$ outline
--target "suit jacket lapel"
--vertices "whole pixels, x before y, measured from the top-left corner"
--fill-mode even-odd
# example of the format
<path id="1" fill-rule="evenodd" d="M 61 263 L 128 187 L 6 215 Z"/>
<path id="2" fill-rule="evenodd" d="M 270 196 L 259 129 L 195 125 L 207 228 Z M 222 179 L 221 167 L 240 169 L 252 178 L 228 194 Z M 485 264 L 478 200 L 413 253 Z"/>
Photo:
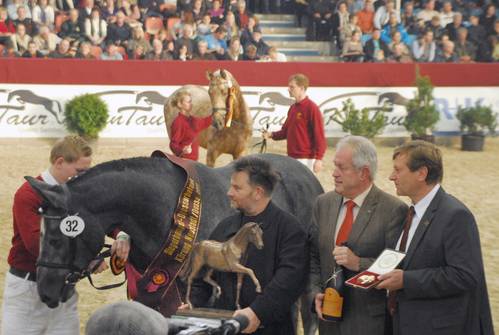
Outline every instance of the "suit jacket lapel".
<path id="1" fill-rule="evenodd" d="M 367 226 L 373 213 L 374 213 L 374 209 L 378 201 L 378 196 L 379 191 L 377 187 L 373 185 L 373 186 L 366 197 L 356 217 L 351 230 L 348 240 L 348 245 L 351 246 L 355 245 L 357 241 L 360 237 L 362 233 Z"/>
<path id="2" fill-rule="evenodd" d="M 413 256 L 427 229 L 430 225 L 437 209 L 441 199 L 445 193 L 442 187 L 440 188 L 428 207 L 419 223 L 414 235 L 410 243 L 409 248 L 403 262 L 404 266 L 404 269 L 408 267 Z"/>
<path id="3" fill-rule="evenodd" d="M 342 204 L 342 196 L 336 193 L 334 193 L 331 200 L 331 205 L 329 211 L 327 227 L 328 228 L 327 233 L 328 234 L 330 243 L 327 244 L 329 249 L 327 254 L 331 259 L 333 264 L 335 264 L 332 254 L 333 249 L 335 245 L 335 235 L 338 217 Z"/>

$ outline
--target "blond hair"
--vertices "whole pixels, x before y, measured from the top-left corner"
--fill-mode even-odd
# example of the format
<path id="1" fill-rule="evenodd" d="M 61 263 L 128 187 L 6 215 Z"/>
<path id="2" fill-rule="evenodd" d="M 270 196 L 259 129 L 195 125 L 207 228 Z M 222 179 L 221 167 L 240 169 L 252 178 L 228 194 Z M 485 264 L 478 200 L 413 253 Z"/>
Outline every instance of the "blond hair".
<path id="1" fill-rule="evenodd" d="M 88 157 L 92 155 L 92 150 L 88 142 L 81 137 L 77 135 L 68 135 L 63 138 L 58 140 L 53 146 L 51 150 L 50 157 L 50 163 L 54 164 L 57 159 L 61 157 L 67 162 L 71 163 L 76 161 L 82 157 Z"/>
<path id="2" fill-rule="evenodd" d="M 185 97 L 191 97 L 191 94 L 186 90 L 181 90 L 174 95 L 172 99 L 172 105 L 176 107 L 178 107 L 178 104 L 182 102 Z"/>
<path id="3" fill-rule="evenodd" d="M 305 90 L 308 89 L 309 85 L 309 79 L 306 75 L 299 73 L 298 74 L 294 74 L 289 77 L 288 83 L 292 82 L 290 81 L 295 81 L 295 82 L 299 87 L 303 87 Z"/>

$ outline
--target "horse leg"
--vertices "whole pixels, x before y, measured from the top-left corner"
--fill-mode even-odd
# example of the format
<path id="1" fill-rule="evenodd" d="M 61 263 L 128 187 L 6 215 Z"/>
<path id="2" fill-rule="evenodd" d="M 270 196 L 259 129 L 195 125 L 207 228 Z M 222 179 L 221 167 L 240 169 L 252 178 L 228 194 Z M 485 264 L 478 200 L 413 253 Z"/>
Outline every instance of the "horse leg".
<path id="1" fill-rule="evenodd" d="M 257 293 L 261 293 L 262 292 L 260 284 L 254 273 L 252 269 L 246 267 L 238 263 L 236 264 L 235 265 L 235 272 L 242 273 L 249 275 L 253 282 L 256 287 L 256 291 Z"/>
<path id="2" fill-rule="evenodd" d="M 241 307 L 239 303 L 240 297 L 240 293 L 242 285 L 243 273 L 237 273 L 237 284 L 236 301 L 236 306 L 238 310 L 242 308 Z"/>
<path id="3" fill-rule="evenodd" d="M 221 288 L 211 277 L 212 274 L 214 270 L 211 267 L 206 273 L 203 279 L 206 282 L 212 286 L 215 292 L 215 297 L 218 299 L 220 297 L 221 293 Z"/>
<path id="4" fill-rule="evenodd" d="M 192 261 L 192 269 L 191 269 L 187 279 L 187 283 L 186 302 L 190 308 L 188 309 L 194 309 L 190 300 L 191 288 L 192 282 L 195 277 L 203 265 L 202 264 L 198 264 L 195 257 Z"/>

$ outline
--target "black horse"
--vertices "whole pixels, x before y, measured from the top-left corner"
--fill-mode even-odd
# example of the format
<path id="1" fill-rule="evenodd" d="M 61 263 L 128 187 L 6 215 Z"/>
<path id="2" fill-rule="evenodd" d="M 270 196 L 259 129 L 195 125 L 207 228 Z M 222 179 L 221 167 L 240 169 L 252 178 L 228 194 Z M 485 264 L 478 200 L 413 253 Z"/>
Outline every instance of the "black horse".
<path id="1" fill-rule="evenodd" d="M 185 172 L 166 158 L 135 158 L 112 161 L 98 165 L 63 185 L 50 186 L 44 182 L 28 177 L 29 184 L 44 198 L 43 222 L 37 271 L 37 282 L 39 295 L 44 303 L 53 308 L 70 297 L 72 293 L 67 284 L 72 269 L 86 269 L 90 262 L 99 252 L 103 246 L 105 235 L 118 228 L 130 235 L 133 242 L 129 260 L 138 271 L 144 271 L 161 248 L 169 232 L 173 214 L 186 179 Z M 273 198 L 276 204 L 285 210 L 296 215 L 308 231 L 312 214 L 313 200 L 324 191 L 315 176 L 303 165 L 292 158 L 271 154 L 265 154 L 260 156 L 269 161 L 281 175 L 282 179 L 273 193 Z M 201 220 L 197 240 L 206 239 L 217 223 L 234 212 L 226 195 L 233 170 L 233 164 L 214 169 L 195 162 L 195 168 L 200 180 L 202 205 Z M 84 221 L 85 227 L 81 234 L 72 239 L 64 235 L 60 227 L 61 221 L 69 215 L 76 215 Z"/>

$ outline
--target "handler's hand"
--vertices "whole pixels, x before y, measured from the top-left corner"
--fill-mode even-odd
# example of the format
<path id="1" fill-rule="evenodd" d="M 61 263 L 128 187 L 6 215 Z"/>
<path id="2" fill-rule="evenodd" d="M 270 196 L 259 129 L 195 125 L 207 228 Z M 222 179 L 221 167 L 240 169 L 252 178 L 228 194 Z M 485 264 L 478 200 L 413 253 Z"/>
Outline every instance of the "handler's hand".
<path id="1" fill-rule="evenodd" d="M 321 320 L 325 321 L 324 317 L 323 319 L 322 308 L 324 297 L 325 295 L 322 293 L 317 293 L 314 300 L 315 304 L 315 309 L 318 316 Z"/>
<path id="2" fill-rule="evenodd" d="M 316 159 L 313 166 L 313 172 L 315 173 L 319 173 L 322 168 L 322 160 Z"/>
<path id="3" fill-rule="evenodd" d="M 186 303 L 182 303 L 178 308 L 178 310 L 187 310 L 189 309 L 189 305 Z"/>
<path id="4" fill-rule="evenodd" d="M 121 231 L 118 235 L 111 248 L 111 254 L 116 254 L 117 257 L 124 262 L 126 262 L 127 261 L 130 249 L 130 238 L 126 233 L 122 232 Z"/>
<path id="5" fill-rule="evenodd" d="M 232 317 L 234 317 L 238 315 L 242 315 L 247 317 L 249 321 L 249 323 L 247 327 L 241 331 L 241 333 L 246 334 L 250 334 L 256 331 L 260 325 L 261 322 L 257 316 L 254 312 L 250 307 L 245 308 L 240 310 L 236 310 Z"/>
<path id="6" fill-rule="evenodd" d="M 187 145 L 189 146 L 185 146 L 182 151 L 185 154 L 190 154 L 192 151 L 191 145 Z"/>
<path id="7" fill-rule="evenodd" d="M 388 273 L 381 275 L 377 278 L 381 280 L 381 282 L 375 287 L 378 289 L 386 289 L 390 291 L 394 291 L 399 290 L 403 288 L 403 270 L 397 269 L 394 270 Z"/>
<path id="8" fill-rule="evenodd" d="M 336 246 L 333 251 L 333 255 L 337 264 L 343 266 L 352 271 L 360 271 L 360 258 L 353 253 L 348 247 L 342 246 Z"/>

